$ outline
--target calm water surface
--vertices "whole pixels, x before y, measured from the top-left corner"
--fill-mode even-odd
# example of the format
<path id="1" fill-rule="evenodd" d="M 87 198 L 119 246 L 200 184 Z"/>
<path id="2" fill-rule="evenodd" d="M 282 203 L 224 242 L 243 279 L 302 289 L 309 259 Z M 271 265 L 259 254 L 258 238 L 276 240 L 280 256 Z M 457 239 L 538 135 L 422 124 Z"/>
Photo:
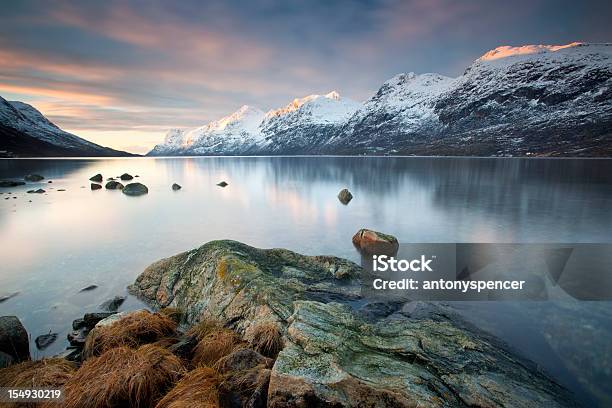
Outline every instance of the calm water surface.
<path id="1" fill-rule="evenodd" d="M 20 292 L 14 297 L 0 304 L 0 315 L 17 314 L 33 337 L 52 331 L 60 333 L 60 339 L 43 352 L 32 348 L 33 356 L 52 355 L 64 349 L 71 321 L 116 295 L 126 294 L 125 288 L 150 262 L 200 245 L 212 239 L 232 238 L 259 247 L 283 247 L 307 254 L 331 254 L 359 261 L 350 239 L 359 228 L 366 227 L 394 234 L 403 242 L 612 242 L 612 160 L 479 159 L 467 158 L 411 158 L 263 157 L 259 158 L 172 158 L 0 160 L 0 179 L 20 179 L 27 173 L 43 174 L 45 181 L 0 191 L 0 296 Z M 517 352 L 537 362 L 539 366 L 575 392 L 587 406 L 612 404 L 612 307 L 608 302 L 481 303 L 452 305 L 472 322 L 502 338 Z M 137 180 L 149 186 L 149 195 L 129 198 L 118 191 L 90 191 L 88 178 L 101 172 L 106 180 L 126 172 L 140 176 Z M 346 207 L 335 198 L 340 188 L 348 187 L 356 197 Z M 120 310 L 142 307 L 139 301 L 130 297 Z M 45 188 L 47 194 L 25 194 L 32 188 Z M 100 288 L 81 294 L 80 289 L 94 283 Z M 230 183 L 226 189 L 215 186 L 221 179 Z M 176 181 L 184 188 L 173 192 L 170 187 Z"/>

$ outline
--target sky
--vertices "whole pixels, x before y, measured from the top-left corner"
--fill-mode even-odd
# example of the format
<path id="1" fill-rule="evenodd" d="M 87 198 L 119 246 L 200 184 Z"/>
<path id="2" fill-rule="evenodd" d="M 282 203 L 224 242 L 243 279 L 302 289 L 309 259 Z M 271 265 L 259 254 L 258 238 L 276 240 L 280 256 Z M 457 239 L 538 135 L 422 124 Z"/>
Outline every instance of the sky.
<path id="1" fill-rule="evenodd" d="M 612 42 L 612 1 L 596 1 L 390 0 L 229 1 L 225 0 L 161 1 L 18 1 L 0 0 L 0 97 L 31 103 L 61 128 L 100 144 L 136 153 L 145 153 L 162 140 L 168 129 L 200 126 L 231 113 L 246 103 L 267 111 L 284 105 L 297 97 L 337 90 L 342 96 L 362 101 L 373 95 L 384 81 L 401 72 L 435 72 L 451 76 L 459 76 L 471 62 L 489 50 L 501 45 L 562 44 L 573 42 Z"/>

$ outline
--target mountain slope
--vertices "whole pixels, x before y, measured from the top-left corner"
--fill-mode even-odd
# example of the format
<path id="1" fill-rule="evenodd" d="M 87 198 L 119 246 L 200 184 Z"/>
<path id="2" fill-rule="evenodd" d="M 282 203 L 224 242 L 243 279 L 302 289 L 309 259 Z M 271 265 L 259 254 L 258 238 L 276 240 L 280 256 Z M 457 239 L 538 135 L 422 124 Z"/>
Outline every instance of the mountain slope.
<path id="1" fill-rule="evenodd" d="M 531 45 L 516 47 L 503 46 L 489 51 L 472 63 L 460 77 L 451 78 L 436 74 L 400 74 L 385 82 L 376 94 L 362 104 L 340 97 L 336 92 L 297 99 L 285 107 L 264 114 L 256 130 L 253 122 L 247 137 L 237 138 L 234 131 L 218 128 L 211 137 L 194 134 L 199 143 L 186 142 L 181 132 L 170 133 L 164 143 L 156 147 L 151 155 L 163 150 L 167 154 L 366 154 L 513 156 L 612 156 L 612 45 L 571 43 L 563 46 Z"/>
<path id="2" fill-rule="evenodd" d="M 4 156 L 32 157 L 57 156 L 128 156 L 131 154 L 101 146 L 64 131 L 51 122 L 32 106 L 19 101 L 7 101 L 0 96 L 0 154 Z"/>

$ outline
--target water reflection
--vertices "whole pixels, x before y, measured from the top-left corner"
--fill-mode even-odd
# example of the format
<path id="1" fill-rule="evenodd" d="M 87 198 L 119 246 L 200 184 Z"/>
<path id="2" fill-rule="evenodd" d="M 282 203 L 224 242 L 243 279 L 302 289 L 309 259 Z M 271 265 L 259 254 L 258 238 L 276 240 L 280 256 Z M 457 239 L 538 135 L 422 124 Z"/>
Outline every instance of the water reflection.
<path id="1" fill-rule="evenodd" d="M 34 337 L 51 330 L 66 334 L 71 320 L 119 293 L 151 262 L 214 239 L 231 238 L 261 247 L 283 247 L 310 254 L 331 254 L 359 261 L 350 239 L 359 228 L 368 227 L 396 235 L 403 242 L 612 242 L 612 160 L 533 160 L 511 159 L 288 157 L 241 158 L 0 160 L 0 179 L 20 178 L 29 173 L 39 173 L 54 181 L 0 190 L 0 296 L 18 291 L 20 295 L 0 304 L 0 314 L 17 314 Z M 505 304 L 485 308 L 482 303 L 458 307 L 477 324 L 495 333 L 579 392 L 610 404 L 612 361 L 612 308 L 608 303 L 580 304 L 568 308 L 548 303 L 540 307 Z M 106 178 L 126 172 L 140 176 L 137 180 L 150 187 L 147 197 L 126 197 L 118 191 L 90 191 L 88 178 L 99 172 Z M 348 186 L 355 198 L 345 207 L 336 198 L 338 191 Z M 44 352 L 51 355 L 66 346 L 60 340 Z M 77 291 L 91 283 L 100 288 L 83 296 Z M 32 187 L 47 189 L 45 196 L 25 193 Z M 142 306 L 131 297 L 122 308 Z M 173 192 L 170 187 L 176 181 L 184 188 Z M 215 186 L 222 179 L 230 184 L 225 189 Z M 4 200 L 10 190 L 17 199 Z"/>

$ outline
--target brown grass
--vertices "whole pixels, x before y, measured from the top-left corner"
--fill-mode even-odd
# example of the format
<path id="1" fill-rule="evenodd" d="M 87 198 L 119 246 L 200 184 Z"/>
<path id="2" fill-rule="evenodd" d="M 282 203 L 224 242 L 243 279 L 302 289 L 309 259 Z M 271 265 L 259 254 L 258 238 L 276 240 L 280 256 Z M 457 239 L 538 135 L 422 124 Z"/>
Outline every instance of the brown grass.
<path id="1" fill-rule="evenodd" d="M 238 335 L 230 329 L 218 329 L 209 332 L 209 333 L 201 338 L 194 351 L 194 355 L 192 359 L 192 364 L 195 366 L 204 366 L 213 367 L 222 357 L 226 356 L 239 347 L 243 347 L 244 345 Z"/>
<path id="2" fill-rule="evenodd" d="M 118 321 L 111 324 L 111 325 L 94 328 L 87 337 L 83 355 L 87 358 L 101 354 L 106 351 L 116 347 L 124 346 L 135 348 L 143 344 L 155 342 L 163 338 L 175 336 L 176 323 L 168 317 L 158 313 L 151 313 L 147 311 L 139 311 L 130 314 Z"/>
<path id="3" fill-rule="evenodd" d="M 169 318 L 175 322 L 176 324 L 180 324 L 184 316 L 184 312 L 180 309 L 178 308 L 168 307 L 164 307 L 166 308 L 161 308 L 158 313 Z"/>
<path id="4" fill-rule="evenodd" d="M 178 382 L 174 388 L 164 396 L 162 400 L 157 404 L 155 408 L 215 408 L 220 407 L 218 387 L 220 382 L 220 378 L 214 370 L 208 367 L 200 367 L 190 372 Z"/>
<path id="5" fill-rule="evenodd" d="M 63 386 L 71 377 L 76 371 L 76 364 L 60 358 L 52 358 L 35 361 L 28 361 L 0 369 L 0 386 L 7 387 L 34 388 L 49 387 L 53 388 Z M 0 407 L 4 408 L 29 407 L 36 407 L 40 404 L 32 403 L 0 403 Z"/>
<path id="6" fill-rule="evenodd" d="M 65 391 L 66 397 L 62 407 L 69 408 L 115 408 L 124 407 L 147 408 L 153 406 L 173 384 L 185 374 L 185 369 L 180 359 L 165 349 L 149 344 L 135 350 L 127 347 L 118 347 L 110 350 L 97 357 L 87 360 L 72 378 L 65 384 Z"/>
<path id="7" fill-rule="evenodd" d="M 204 319 L 199 322 L 191 327 L 187 333 L 188 336 L 192 336 L 200 340 L 202 339 L 211 333 L 224 329 L 223 325 L 220 321 L 213 319 Z"/>
<path id="8" fill-rule="evenodd" d="M 252 328 L 247 331 L 246 336 L 247 339 L 252 348 L 267 357 L 276 358 L 279 352 L 283 349 L 284 345 L 282 333 L 278 324 L 274 322 L 263 322 L 253 326 Z"/>

